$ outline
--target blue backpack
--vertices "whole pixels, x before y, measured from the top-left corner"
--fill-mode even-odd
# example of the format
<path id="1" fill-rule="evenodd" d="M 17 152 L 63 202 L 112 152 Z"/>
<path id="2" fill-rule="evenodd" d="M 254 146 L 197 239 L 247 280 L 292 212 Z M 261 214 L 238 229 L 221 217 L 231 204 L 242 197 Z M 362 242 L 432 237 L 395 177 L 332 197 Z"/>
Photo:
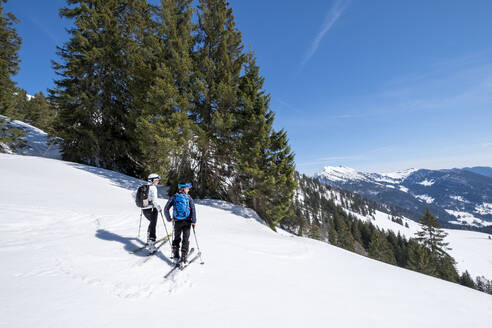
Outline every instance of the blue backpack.
<path id="1" fill-rule="evenodd" d="M 173 215 L 174 219 L 181 220 L 188 218 L 190 214 L 190 210 L 189 199 L 187 194 L 176 194 L 173 207 Z"/>

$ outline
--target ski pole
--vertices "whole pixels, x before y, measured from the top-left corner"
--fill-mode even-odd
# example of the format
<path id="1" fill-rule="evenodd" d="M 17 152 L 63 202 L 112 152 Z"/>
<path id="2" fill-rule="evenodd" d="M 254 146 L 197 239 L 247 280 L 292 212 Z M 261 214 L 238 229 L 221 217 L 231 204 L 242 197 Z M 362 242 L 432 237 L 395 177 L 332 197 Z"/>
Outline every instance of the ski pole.
<path id="1" fill-rule="evenodd" d="M 176 238 L 177 238 L 175 226 L 175 221 L 173 217 L 172 222 L 173 238 L 172 244 L 174 244 L 175 237 Z M 172 249 L 172 254 L 171 259 L 174 259 L 174 249 Z M 179 248 L 179 245 L 178 246 Z"/>
<path id="2" fill-rule="evenodd" d="M 172 219 L 172 223 L 173 237 L 173 243 L 176 236 L 175 235 L 175 230 L 176 232 L 175 227 L 175 221 L 176 220 Z"/>
<path id="3" fill-rule="evenodd" d="M 170 238 L 169 234 L 167 228 L 167 227 L 165 223 L 164 217 L 162 211 L 162 210 L 160 211 L 161 217 L 162 218 L 166 233 L 166 239 L 167 237 L 169 241 Z M 172 251 L 172 246 L 170 241 L 171 249 Z"/>
<path id="4" fill-rule="evenodd" d="M 193 224 L 192 226 L 194 234 L 195 242 L 197 246 L 198 252 L 199 258 L 200 256 L 200 260 L 201 262 L 199 263 L 203 265 L 204 263 L 201 256 L 201 252 L 198 244 L 195 230 L 195 226 Z"/>
<path id="5" fill-rule="evenodd" d="M 139 224 L 138 234 L 138 238 L 140 238 L 140 232 L 142 217 L 142 213 L 143 213 L 141 209 L 141 212 Z"/>

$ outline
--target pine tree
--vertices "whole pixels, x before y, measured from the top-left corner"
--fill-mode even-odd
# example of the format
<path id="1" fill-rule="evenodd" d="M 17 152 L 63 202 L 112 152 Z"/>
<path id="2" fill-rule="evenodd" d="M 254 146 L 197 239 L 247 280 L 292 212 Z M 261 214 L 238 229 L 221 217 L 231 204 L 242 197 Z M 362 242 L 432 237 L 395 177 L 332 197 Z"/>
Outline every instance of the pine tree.
<path id="1" fill-rule="evenodd" d="M 362 245 L 366 250 L 369 249 L 369 245 L 371 241 L 372 237 L 372 233 L 374 230 L 374 228 L 372 224 L 370 223 L 368 224 L 362 224 L 359 230 L 360 230 L 361 234 Z"/>
<path id="2" fill-rule="evenodd" d="M 338 241 L 337 240 L 337 234 L 335 228 L 334 222 L 332 218 L 330 218 L 329 221 L 329 240 L 330 244 L 335 245 L 337 245 Z"/>
<path id="3" fill-rule="evenodd" d="M 408 248 L 408 261 L 407 268 L 419 272 L 429 275 L 436 276 L 436 268 L 434 263 L 432 260 L 430 252 L 428 249 L 422 246 L 417 242 L 413 240 L 410 240 Z"/>
<path id="4" fill-rule="evenodd" d="M 267 173 L 269 161 L 267 157 L 270 144 L 270 137 L 273 121 L 273 115 L 268 108 L 269 100 L 269 95 L 263 93 L 263 88 L 264 78 L 260 77 L 259 70 L 254 56 L 251 52 L 248 56 L 248 61 L 245 67 L 245 72 L 241 79 L 239 87 L 239 100 L 235 115 L 236 119 L 236 125 L 235 129 L 238 133 L 235 152 L 235 174 L 233 186 L 231 189 L 231 198 L 239 203 L 244 203 L 259 212 L 264 211 L 264 207 L 262 195 L 270 188 L 267 184 Z"/>
<path id="5" fill-rule="evenodd" d="M 150 51 L 145 44 L 147 34 L 151 32 L 151 8 L 145 0 L 67 0 L 69 7 L 60 10 L 61 16 L 74 20 L 74 27 L 69 30 L 71 38 L 63 47 L 58 47 L 58 54 L 63 59 L 61 63 L 52 63 L 60 78 L 51 92 L 50 98 L 56 105 L 59 111 L 56 123 L 57 134 L 63 139 L 62 150 L 64 159 L 121 171 L 133 175 L 138 175 L 141 169 L 137 144 L 134 135 L 136 128 L 135 124 L 140 114 L 141 99 L 146 95 L 143 91 L 149 83 L 144 73 L 146 68 L 147 57 Z"/>
<path id="6" fill-rule="evenodd" d="M 386 239 L 383 233 L 377 230 L 374 230 L 373 235 L 370 242 L 368 251 L 369 257 L 391 264 L 396 264 L 395 257 L 390 245 Z"/>
<path id="7" fill-rule="evenodd" d="M 464 286 L 476 289 L 476 286 L 468 271 L 466 271 L 460 276 L 459 281 L 459 283 Z"/>
<path id="8" fill-rule="evenodd" d="M 476 277 L 476 283 L 474 283 L 475 287 L 469 286 L 470 287 L 475 288 L 480 291 L 490 294 L 492 294 L 492 281 L 487 279 L 483 276 L 481 276 Z"/>
<path id="9" fill-rule="evenodd" d="M 308 236 L 308 237 L 313 239 L 320 240 L 320 225 L 318 221 L 317 220 L 313 220 L 312 224 L 310 226 L 310 230 Z"/>
<path id="10" fill-rule="evenodd" d="M 354 240 L 362 244 L 362 236 L 360 230 L 359 231 L 360 221 L 358 220 L 354 220 L 354 221 L 351 228 L 351 232 L 353 236 Z"/>
<path id="11" fill-rule="evenodd" d="M 443 240 L 447 234 L 441 230 L 436 218 L 427 209 L 425 214 L 420 221 L 422 225 L 422 230 L 418 232 L 415 240 L 419 243 L 418 247 L 414 242 L 409 245 L 409 252 L 408 267 L 414 270 L 450 281 L 457 282 L 459 277 L 455 267 L 455 262 L 453 258 L 446 253 L 448 243 L 445 243 Z"/>
<path id="12" fill-rule="evenodd" d="M 48 101 L 42 92 L 39 92 L 31 99 L 26 103 L 25 108 L 25 113 L 24 117 L 25 121 L 40 129 L 44 130 L 46 132 L 53 132 L 53 123 L 56 115 L 56 111 L 54 107 Z"/>
<path id="13" fill-rule="evenodd" d="M 408 243 L 404 237 L 403 238 L 399 232 L 398 231 L 397 240 L 398 248 L 399 252 L 395 252 L 395 256 L 397 261 L 398 266 L 402 267 L 406 267 L 408 262 Z"/>
<path id="14" fill-rule="evenodd" d="M 30 109 L 29 105 L 29 101 L 27 93 L 24 89 L 20 88 L 15 88 L 13 99 L 13 103 L 16 105 L 9 111 L 8 117 L 14 120 L 27 121 L 26 117 Z M 29 123 L 31 122 L 26 122 Z"/>
<path id="15" fill-rule="evenodd" d="M 400 237 L 402 236 L 397 237 L 393 231 L 389 230 L 388 231 L 386 235 L 386 238 L 393 252 L 396 263 L 399 266 L 404 266 L 403 261 L 404 261 L 403 256 L 402 257 L 403 252 L 400 245 L 399 244 L 399 237 L 402 238 Z"/>
<path id="16" fill-rule="evenodd" d="M 272 227 L 276 227 L 279 222 L 284 218 L 292 214 L 292 201 L 296 184 L 294 177 L 295 168 L 294 167 L 294 155 L 291 151 L 288 141 L 286 132 L 282 130 L 277 132 L 273 131 L 270 136 L 270 145 L 267 154 L 266 174 L 267 178 L 263 185 L 269 189 L 264 191 L 262 196 L 266 201 L 265 219 Z"/>
<path id="17" fill-rule="evenodd" d="M 342 219 L 339 214 L 338 216 L 338 211 L 336 211 L 336 216 L 334 216 L 335 226 L 335 227 L 337 234 L 337 243 L 336 245 L 345 249 L 352 251 L 354 250 L 354 239 L 350 231 L 350 229 L 344 219 Z"/>
<path id="18" fill-rule="evenodd" d="M 304 234 L 307 230 L 307 222 L 303 219 L 304 217 L 301 210 L 302 205 L 297 198 L 294 201 L 294 207 L 292 215 L 282 220 L 280 224 L 281 227 L 286 230 L 296 234 L 298 236 L 304 236 Z"/>
<path id="19" fill-rule="evenodd" d="M 460 277 L 455 267 L 455 260 L 450 256 L 443 256 L 437 263 L 436 268 L 437 266 L 437 270 L 438 276 L 442 279 L 447 280 L 453 282 L 458 282 Z"/>
<path id="20" fill-rule="evenodd" d="M 0 115 L 12 116 L 12 112 L 15 111 L 16 106 L 15 99 L 16 88 L 15 87 L 16 83 L 10 78 L 18 72 L 20 60 L 18 53 L 22 41 L 13 25 L 18 22 L 17 18 L 11 13 L 4 13 L 3 3 L 7 3 L 7 0 L 1 0 L 0 3 L 0 65 Z"/>
<path id="21" fill-rule="evenodd" d="M 169 192 L 175 192 L 179 182 L 195 180 L 191 165 L 190 143 L 192 139 L 193 121 L 187 116 L 192 110 L 192 83 L 193 69 L 192 50 L 194 46 L 191 1 L 187 0 L 162 0 L 157 10 L 157 22 L 155 26 L 155 36 L 152 40 L 153 58 L 153 71 L 146 73 L 152 77 L 150 86 L 147 91 L 147 102 L 142 105 L 144 109 L 138 121 L 138 138 L 142 155 L 141 161 L 146 172 L 154 171 L 161 172 L 171 187 Z"/>
<path id="22" fill-rule="evenodd" d="M 421 230 L 416 233 L 416 240 L 431 251 L 431 255 L 439 258 L 447 255 L 446 251 L 451 249 L 447 248 L 448 244 L 443 241 L 448 234 L 442 230 L 436 218 L 431 214 L 429 209 L 427 208 L 424 216 L 420 220 L 421 226 Z"/>
<path id="23" fill-rule="evenodd" d="M 216 198 L 227 198 L 228 182 L 233 174 L 234 166 L 234 114 L 237 103 L 240 74 L 246 59 L 243 49 L 241 34 L 236 27 L 231 8 L 225 0 L 200 0 L 198 7 L 198 32 L 197 37 L 198 49 L 195 53 L 195 67 L 198 74 L 194 84 L 194 118 L 198 125 L 196 145 L 198 149 L 195 156 L 198 166 L 196 190 L 200 197 L 208 196 Z"/>
<path id="24" fill-rule="evenodd" d="M 0 115 L 5 115 L 7 118 L 0 117 L 0 152 L 8 152 L 27 147 L 27 143 L 24 138 L 26 134 L 24 130 L 20 128 L 16 128 L 11 125 L 9 118 L 14 119 L 23 119 L 22 115 L 19 109 L 23 104 L 21 101 L 23 95 L 26 102 L 25 94 L 20 89 L 16 88 L 16 83 L 12 80 L 12 76 L 18 73 L 20 60 L 18 53 L 22 41 L 13 25 L 19 21 L 12 13 L 5 13 L 3 5 L 8 0 L 0 0 L 0 43 L 2 46 L 0 48 Z"/>

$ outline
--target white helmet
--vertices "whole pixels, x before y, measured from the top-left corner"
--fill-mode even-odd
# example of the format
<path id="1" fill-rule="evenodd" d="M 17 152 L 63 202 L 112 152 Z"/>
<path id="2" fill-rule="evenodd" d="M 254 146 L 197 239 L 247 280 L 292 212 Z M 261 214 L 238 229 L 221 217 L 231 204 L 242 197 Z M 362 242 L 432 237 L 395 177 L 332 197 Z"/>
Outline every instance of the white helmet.
<path id="1" fill-rule="evenodd" d="M 161 180 L 161 177 L 157 174 L 153 173 L 148 176 L 148 180 L 149 182 L 153 182 L 156 179 Z"/>

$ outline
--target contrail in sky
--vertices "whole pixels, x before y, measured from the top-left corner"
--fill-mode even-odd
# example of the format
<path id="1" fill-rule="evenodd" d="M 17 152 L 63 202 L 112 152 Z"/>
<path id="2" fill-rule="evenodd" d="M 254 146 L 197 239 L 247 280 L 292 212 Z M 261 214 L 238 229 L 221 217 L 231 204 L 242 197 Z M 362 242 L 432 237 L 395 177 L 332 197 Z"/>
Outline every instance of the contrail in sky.
<path id="1" fill-rule="evenodd" d="M 319 32 L 316 37 L 312 42 L 311 46 L 305 56 L 301 64 L 301 68 L 307 63 L 317 50 L 321 41 L 325 35 L 334 25 L 339 18 L 347 8 L 350 4 L 350 0 L 336 0 L 333 5 L 328 12 L 325 20 Z"/>

